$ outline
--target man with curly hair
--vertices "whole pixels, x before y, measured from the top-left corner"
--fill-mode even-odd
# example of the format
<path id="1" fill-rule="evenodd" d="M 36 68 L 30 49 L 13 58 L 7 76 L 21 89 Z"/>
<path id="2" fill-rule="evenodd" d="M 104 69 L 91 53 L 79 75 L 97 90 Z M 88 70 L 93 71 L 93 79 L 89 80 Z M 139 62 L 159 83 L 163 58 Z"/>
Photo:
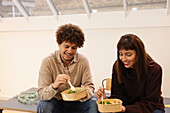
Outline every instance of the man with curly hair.
<path id="1" fill-rule="evenodd" d="M 77 49 L 83 47 L 84 41 L 85 41 L 84 37 L 84 33 L 82 31 L 78 26 L 70 24 L 66 24 L 60 26 L 56 33 L 56 40 L 58 44 L 59 48 L 59 49 L 49 56 L 45 58 L 42 62 L 39 72 L 38 89 L 38 93 L 41 100 L 40 101 L 37 107 L 37 113 L 97 113 L 97 108 L 96 101 L 94 97 L 94 85 L 92 82 L 92 77 L 88 61 L 86 57 L 81 54 L 77 53 Z M 61 94 L 61 92 L 69 88 L 68 81 L 70 81 L 74 87 L 80 87 L 82 86 L 86 88 L 87 96 L 83 98 L 78 101 L 63 101 Z"/>

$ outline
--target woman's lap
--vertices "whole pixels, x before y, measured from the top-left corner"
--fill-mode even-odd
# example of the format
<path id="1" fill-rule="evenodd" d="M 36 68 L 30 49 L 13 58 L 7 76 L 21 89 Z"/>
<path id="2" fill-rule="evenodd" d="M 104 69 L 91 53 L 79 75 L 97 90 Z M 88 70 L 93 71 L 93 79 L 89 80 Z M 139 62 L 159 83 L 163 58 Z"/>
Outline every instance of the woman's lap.
<path id="1" fill-rule="evenodd" d="M 165 110 L 161 111 L 163 110 L 156 109 L 153 113 L 165 113 Z"/>

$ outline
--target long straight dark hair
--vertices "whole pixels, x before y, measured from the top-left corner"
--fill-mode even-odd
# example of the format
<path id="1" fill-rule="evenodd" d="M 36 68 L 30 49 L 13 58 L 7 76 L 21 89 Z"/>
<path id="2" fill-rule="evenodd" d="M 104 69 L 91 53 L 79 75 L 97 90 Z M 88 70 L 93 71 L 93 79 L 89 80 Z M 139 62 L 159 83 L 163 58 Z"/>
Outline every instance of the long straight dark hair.
<path id="1" fill-rule="evenodd" d="M 119 50 L 123 49 L 128 50 L 135 50 L 136 54 L 136 57 L 134 67 L 136 71 L 138 80 L 139 80 L 143 77 L 147 75 L 148 69 L 148 67 L 151 67 L 153 62 L 155 61 L 146 53 L 145 48 L 143 43 L 138 36 L 137 36 L 133 34 L 125 34 L 127 35 L 123 35 L 119 41 L 117 45 L 117 57 L 116 68 L 118 76 L 118 82 L 121 83 L 123 82 L 123 74 L 125 67 L 123 63 L 119 58 Z"/>

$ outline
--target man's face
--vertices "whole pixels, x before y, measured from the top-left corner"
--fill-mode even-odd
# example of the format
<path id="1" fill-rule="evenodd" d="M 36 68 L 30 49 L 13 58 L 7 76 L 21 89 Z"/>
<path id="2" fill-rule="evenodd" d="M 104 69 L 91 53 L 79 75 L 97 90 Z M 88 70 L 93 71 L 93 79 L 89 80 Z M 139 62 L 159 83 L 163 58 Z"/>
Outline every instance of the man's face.
<path id="1" fill-rule="evenodd" d="M 64 41 L 63 43 L 59 44 L 58 43 L 59 49 L 59 51 L 61 56 L 60 56 L 63 62 L 63 63 L 67 64 L 70 63 L 77 51 L 78 46 L 76 44 Z"/>
<path id="2" fill-rule="evenodd" d="M 126 68 L 133 68 L 134 65 L 136 60 L 136 51 L 134 50 L 128 50 L 122 49 L 120 50 L 119 51 L 119 58 L 123 63 Z"/>

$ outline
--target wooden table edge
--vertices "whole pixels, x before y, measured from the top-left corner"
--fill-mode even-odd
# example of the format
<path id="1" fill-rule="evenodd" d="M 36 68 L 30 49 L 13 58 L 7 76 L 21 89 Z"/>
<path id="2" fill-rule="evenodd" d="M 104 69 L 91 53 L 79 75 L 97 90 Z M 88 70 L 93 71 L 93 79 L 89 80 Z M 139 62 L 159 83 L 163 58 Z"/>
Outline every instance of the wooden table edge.
<path id="1" fill-rule="evenodd" d="M 9 110 L 20 111 L 29 112 L 36 113 L 36 111 L 26 110 L 16 109 L 12 108 L 0 107 L 0 111 L 1 109 L 2 111 L 5 110 Z M 1 113 L 1 111 L 0 112 Z"/>

